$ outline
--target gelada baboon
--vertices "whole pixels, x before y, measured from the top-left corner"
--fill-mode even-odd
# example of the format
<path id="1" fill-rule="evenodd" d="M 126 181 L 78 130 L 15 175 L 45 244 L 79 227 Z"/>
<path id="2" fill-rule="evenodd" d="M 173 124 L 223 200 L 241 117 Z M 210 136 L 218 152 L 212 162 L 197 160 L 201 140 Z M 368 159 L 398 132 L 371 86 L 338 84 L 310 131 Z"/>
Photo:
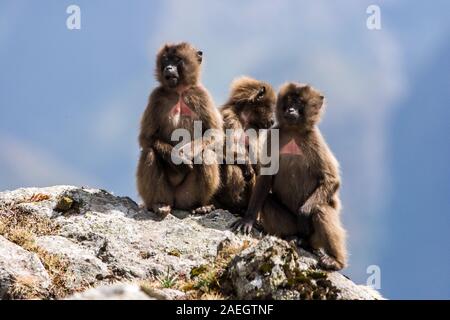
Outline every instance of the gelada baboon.
<path id="1" fill-rule="evenodd" d="M 224 163 L 221 168 L 222 185 L 216 196 L 216 203 L 221 207 L 236 213 L 242 214 L 246 211 L 251 192 L 255 182 L 256 176 L 255 172 L 258 170 L 256 162 L 257 158 L 250 161 L 249 153 L 250 143 L 257 154 L 258 142 L 245 136 L 245 131 L 249 129 L 254 129 L 257 134 L 259 129 L 267 129 L 273 125 L 274 119 L 274 110 L 276 98 L 276 94 L 270 84 L 247 77 L 241 77 L 234 80 L 231 85 L 230 95 L 226 103 L 220 110 L 223 118 L 224 128 L 229 133 L 227 143 L 224 149 L 225 155 L 228 148 L 234 162 L 231 164 Z M 237 164 L 238 152 L 242 152 L 242 163 Z M 233 149 L 233 142 L 239 150 Z M 238 141 L 233 140 L 234 137 Z"/>
<path id="2" fill-rule="evenodd" d="M 156 77 L 160 85 L 151 93 L 147 107 L 141 120 L 141 128 L 139 138 L 139 142 L 142 149 L 137 171 L 137 187 L 147 209 L 164 216 L 171 212 L 172 208 L 187 210 L 192 210 L 197 213 L 203 213 L 211 209 L 210 202 L 220 183 L 219 164 L 192 164 L 192 157 L 178 165 L 173 162 L 171 156 L 173 148 L 179 143 L 171 140 L 172 133 L 175 129 L 182 128 L 190 132 L 191 137 L 194 137 L 194 121 L 201 121 L 203 132 L 208 129 L 215 129 L 221 133 L 222 129 L 222 120 L 219 112 L 214 105 L 209 93 L 199 82 L 202 53 L 189 44 L 184 43 L 164 45 L 157 55 L 156 64 Z M 221 137 L 216 136 L 211 139 L 201 139 L 201 148 L 205 149 L 213 140 L 219 141 Z M 199 142 L 191 140 L 191 144 Z"/>
<path id="3" fill-rule="evenodd" d="M 320 121 L 324 97 L 316 90 L 308 85 L 293 83 L 287 83 L 281 88 L 277 98 L 276 116 L 277 124 L 273 127 L 279 130 L 279 171 L 274 175 L 261 175 L 257 177 L 257 181 L 245 217 L 233 226 L 236 230 L 250 232 L 259 211 L 261 222 L 266 232 L 283 237 L 297 236 L 306 239 L 306 243 L 319 255 L 322 267 L 333 270 L 339 270 L 346 266 L 347 258 L 345 239 L 345 231 L 341 225 L 339 214 L 340 210 L 340 201 L 338 195 L 340 180 L 338 163 L 330 150 L 316 125 Z M 318 250 L 323 248 L 324 252 Z"/>

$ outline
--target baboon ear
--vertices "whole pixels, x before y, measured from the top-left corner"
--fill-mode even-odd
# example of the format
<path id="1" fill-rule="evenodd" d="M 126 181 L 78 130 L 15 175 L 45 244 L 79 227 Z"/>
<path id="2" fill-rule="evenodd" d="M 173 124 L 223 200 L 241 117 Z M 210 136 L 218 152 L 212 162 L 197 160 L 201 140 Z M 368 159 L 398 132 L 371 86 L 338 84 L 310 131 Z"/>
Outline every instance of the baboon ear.
<path id="1" fill-rule="evenodd" d="M 265 86 L 261 86 L 258 92 L 257 97 L 259 97 L 259 98 L 263 97 L 266 92 L 266 88 Z"/>
<path id="2" fill-rule="evenodd" d="M 202 61 L 203 56 L 203 52 L 201 51 L 197 51 L 197 58 L 199 63 L 203 62 Z"/>

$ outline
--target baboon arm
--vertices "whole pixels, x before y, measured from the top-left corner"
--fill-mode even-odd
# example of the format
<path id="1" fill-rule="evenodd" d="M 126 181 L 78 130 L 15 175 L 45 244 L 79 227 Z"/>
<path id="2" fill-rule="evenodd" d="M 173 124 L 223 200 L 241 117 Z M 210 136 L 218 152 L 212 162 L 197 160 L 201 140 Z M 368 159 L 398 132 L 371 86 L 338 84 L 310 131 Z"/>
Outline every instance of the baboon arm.
<path id="1" fill-rule="evenodd" d="M 338 177 L 332 174 L 325 173 L 318 186 L 305 202 L 300 209 L 301 212 L 308 214 L 317 206 L 330 203 L 331 199 L 338 189 L 340 183 Z"/>
<path id="2" fill-rule="evenodd" d="M 196 86 L 191 88 L 189 92 L 184 98 L 187 105 L 196 112 L 202 124 L 203 135 L 207 129 L 215 129 L 211 134 L 205 135 L 197 139 L 193 139 L 190 143 L 195 151 L 196 154 L 202 153 L 211 146 L 211 150 L 216 146 L 222 146 L 223 142 L 223 127 L 222 118 L 218 110 L 214 105 L 210 96 L 201 86 Z"/>
<path id="3" fill-rule="evenodd" d="M 144 149 L 152 148 L 153 146 L 155 136 L 160 129 L 159 122 L 157 116 L 157 107 L 159 99 L 161 95 L 161 89 L 159 88 L 154 90 L 150 96 L 148 102 L 147 106 L 141 120 L 139 139 L 140 146 Z"/>
<path id="4" fill-rule="evenodd" d="M 225 107 L 222 111 L 222 115 L 224 123 L 224 129 L 242 129 L 242 125 L 237 115 L 230 109 Z"/>
<path id="5" fill-rule="evenodd" d="M 171 155 L 173 148 L 173 146 L 159 139 L 155 138 L 154 137 L 153 147 L 155 151 L 163 160 L 167 162 L 172 163 L 171 159 Z"/>
<path id="6" fill-rule="evenodd" d="M 233 130 L 233 134 L 239 133 L 238 129 L 243 131 L 241 132 L 244 133 L 242 125 L 239 119 L 237 114 L 228 106 L 227 106 L 222 109 L 222 115 L 224 123 L 224 130 Z M 241 168 L 250 174 L 252 174 L 253 168 L 250 157 L 246 152 L 243 159 L 243 163 L 238 164 Z M 238 149 L 232 152 L 233 159 L 238 159 L 239 155 Z M 233 140 L 233 136 L 231 136 L 230 143 L 232 144 L 237 143 Z"/>
<path id="7" fill-rule="evenodd" d="M 309 214 L 312 210 L 321 205 L 330 204 L 334 195 L 335 195 L 340 186 L 339 165 L 337 161 L 320 134 L 320 132 L 317 137 L 318 139 L 318 146 L 317 157 L 320 175 L 318 185 L 314 191 L 305 202 L 300 209 L 303 213 Z"/>
<path id="8" fill-rule="evenodd" d="M 172 158 L 172 156 L 173 146 L 161 140 L 162 139 L 155 138 L 153 144 L 153 148 L 162 160 L 168 164 L 171 169 L 180 172 L 184 172 L 192 170 L 193 168 L 192 164 L 183 163 L 177 164 L 173 163 Z"/>
<path id="9" fill-rule="evenodd" d="M 148 149 L 153 147 L 153 138 L 151 133 L 147 131 L 142 131 L 139 136 L 139 145 L 144 149 Z"/>
<path id="10" fill-rule="evenodd" d="M 256 178 L 255 186 L 250 199 L 248 208 L 244 218 L 248 220 L 255 221 L 259 212 L 260 212 L 267 197 L 271 189 L 272 185 L 273 176 L 269 175 L 261 175 Z"/>

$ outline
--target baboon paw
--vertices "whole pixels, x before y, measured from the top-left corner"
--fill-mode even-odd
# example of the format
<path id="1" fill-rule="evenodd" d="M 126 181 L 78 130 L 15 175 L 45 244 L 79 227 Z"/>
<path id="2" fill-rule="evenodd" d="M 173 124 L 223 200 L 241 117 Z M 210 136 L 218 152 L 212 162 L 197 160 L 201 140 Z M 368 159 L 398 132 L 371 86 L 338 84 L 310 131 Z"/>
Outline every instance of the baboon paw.
<path id="1" fill-rule="evenodd" d="M 170 205 L 158 204 L 154 204 L 152 208 L 154 213 L 163 218 L 170 214 L 172 210 L 171 206 Z"/>
<path id="2" fill-rule="evenodd" d="M 254 221 L 243 218 L 239 219 L 230 226 L 231 230 L 239 234 L 249 234 L 252 232 L 254 225 Z"/>
<path id="3" fill-rule="evenodd" d="M 324 269 L 334 271 L 341 270 L 343 267 L 344 266 L 335 259 L 325 254 L 322 254 L 319 258 L 319 266 Z"/>
<path id="4" fill-rule="evenodd" d="M 203 206 L 195 209 L 190 212 L 194 215 L 204 215 L 209 213 L 216 209 L 214 205 L 206 205 L 208 206 Z"/>

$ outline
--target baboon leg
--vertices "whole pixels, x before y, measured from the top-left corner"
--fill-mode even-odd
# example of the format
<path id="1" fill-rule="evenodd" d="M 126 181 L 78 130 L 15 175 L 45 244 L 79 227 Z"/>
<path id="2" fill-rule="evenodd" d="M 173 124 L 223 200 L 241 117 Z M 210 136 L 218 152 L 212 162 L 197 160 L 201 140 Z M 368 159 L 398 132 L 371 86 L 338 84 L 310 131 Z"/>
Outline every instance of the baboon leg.
<path id="1" fill-rule="evenodd" d="M 217 194 L 215 198 L 216 202 L 222 207 L 229 210 L 234 213 L 243 214 L 247 208 L 248 202 L 250 197 L 251 187 L 249 186 L 249 182 L 245 181 L 242 171 L 240 167 L 235 165 L 225 165 L 221 167 L 222 173 L 221 189 Z"/>
<path id="2" fill-rule="evenodd" d="M 225 169 L 224 181 L 223 182 L 228 193 L 227 198 L 234 202 L 240 202 L 242 196 L 242 192 L 245 188 L 246 183 L 243 176 L 242 171 L 238 166 L 234 165 L 227 165 Z"/>
<path id="3" fill-rule="evenodd" d="M 312 213 L 312 217 L 314 232 L 311 238 L 311 246 L 315 249 L 323 248 L 325 252 L 329 257 L 325 256 L 321 257 L 321 262 L 326 268 L 337 270 L 344 268 L 347 262 L 347 255 L 345 243 L 346 234 L 341 224 L 337 210 L 330 206 L 322 206 Z"/>
<path id="4" fill-rule="evenodd" d="M 198 181 L 199 186 L 198 191 L 199 205 L 203 206 L 211 204 L 212 199 L 214 195 L 218 189 L 220 185 L 220 175 L 219 166 L 216 164 L 212 165 L 203 165 L 199 168 Z"/>
<path id="5" fill-rule="evenodd" d="M 219 169 L 217 165 L 203 165 L 194 169 L 185 179 L 181 185 L 176 188 L 175 207 L 180 209 L 189 210 L 196 209 L 196 207 L 209 205 L 215 192 L 218 189 L 220 181 L 219 174 Z"/>
<path id="6" fill-rule="evenodd" d="M 198 181 L 197 177 L 196 170 L 187 175 L 185 179 L 176 189 L 175 200 L 175 205 L 174 203 L 175 208 L 185 210 L 190 210 L 194 208 L 194 207 L 198 205 L 198 199 L 197 195 L 199 187 L 197 185 Z"/>
<path id="7" fill-rule="evenodd" d="M 260 219 L 264 229 L 267 233 L 281 237 L 289 237 L 298 235 L 298 220 L 296 216 L 292 213 L 285 207 L 278 202 L 273 196 L 269 195 L 265 201 L 262 209 L 260 213 Z"/>
<path id="8" fill-rule="evenodd" d="M 174 206 L 174 194 L 172 186 L 168 182 L 164 173 L 158 162 L 158 160 L 155 156 L 154 152 L 151 148 L 150 151 L 141 153 L 137 173 L 137 180 L 138 190 L 147 209 L 153 211 L 155 206 Z"/>

